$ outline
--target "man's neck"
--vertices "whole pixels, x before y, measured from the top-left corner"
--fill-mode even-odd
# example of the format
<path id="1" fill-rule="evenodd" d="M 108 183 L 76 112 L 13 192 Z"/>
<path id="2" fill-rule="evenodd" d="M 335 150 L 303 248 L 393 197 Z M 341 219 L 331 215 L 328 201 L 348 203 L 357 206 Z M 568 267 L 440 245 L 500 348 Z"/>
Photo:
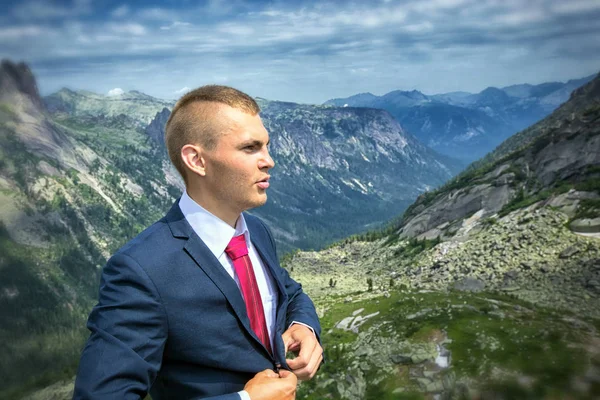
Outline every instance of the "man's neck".
<path id="1" fill-rule="evenodd" d="M 189 197 L 204 209 L 223 221 L 233 228 L 235 229 L 237 221 L 241 213 L 228 210 L 224 209 L 217 204 L 213 204 L 209 199 L 201 195 L 201 191 L 194 190 L 188 187 L 186 191 Z"/>

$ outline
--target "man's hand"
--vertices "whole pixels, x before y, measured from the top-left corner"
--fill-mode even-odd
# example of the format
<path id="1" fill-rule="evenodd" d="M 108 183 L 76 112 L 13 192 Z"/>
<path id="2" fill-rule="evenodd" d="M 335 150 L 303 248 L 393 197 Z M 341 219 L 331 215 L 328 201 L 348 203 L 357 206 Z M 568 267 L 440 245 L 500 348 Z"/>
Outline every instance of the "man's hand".
<path id="1" fill-rule="evenodd" d="M 315 375 L 322 360 L 323 350 L 318 341 L 315 335 L 310 329 L 303 325 L 299 324 L 293 324 L 288 330 L 284 332 L 282 336 L 285 346 L 285 352 L 291 351 L 297 354 L 296 359 L 287 359 L 286 362 L 298 379 L 303 380 L 309 380 Z"/>
<path id="2" fill-rule="evenodd" d="M 296 392 L 297 380 L 296 376 L 292 373 L 282 369 L 279 374 L 271 370 L 267 369 L 258 373 L 249 381 L 245 385 L 244 389 L 249 395 L 252 400 L 294 400 Z"/>

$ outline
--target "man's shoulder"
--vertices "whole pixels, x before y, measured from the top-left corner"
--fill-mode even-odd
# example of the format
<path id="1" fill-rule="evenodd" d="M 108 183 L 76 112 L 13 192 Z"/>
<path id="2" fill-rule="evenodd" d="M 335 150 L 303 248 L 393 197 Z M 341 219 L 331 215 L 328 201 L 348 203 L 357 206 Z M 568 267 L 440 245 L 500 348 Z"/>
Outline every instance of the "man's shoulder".
<path id="1" fill-rule="evenodd" d="M 169 228 L 167 221 L 163 218 L 162 218 L 145 229 L 130 240 L 115 252 L 115 254 L 125 254 L 130 256 L 139 252 L 149 252 L 165 243 L 165 241 L 173 237 Z"/>
<path id="2" fill-rule="evenodd" d="M 130 240 L 115 252 L 113 256 L 118 256 L 125 255 L 139 262 L 145 260 L 165 256 L 178 240 L 173 235 L 165 216 L 145 229 L 136 236 Z"/>

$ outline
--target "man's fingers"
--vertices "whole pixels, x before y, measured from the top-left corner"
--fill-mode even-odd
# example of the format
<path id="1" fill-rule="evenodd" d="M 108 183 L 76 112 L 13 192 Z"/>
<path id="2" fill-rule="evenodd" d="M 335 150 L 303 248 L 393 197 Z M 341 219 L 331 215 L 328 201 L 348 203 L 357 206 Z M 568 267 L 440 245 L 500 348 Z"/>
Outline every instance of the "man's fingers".
<path id="1" fill-rule="evenodd" d="M 299 360 L 297 359 L 288 361 L 288 365 L 297 376 L 301 380 L 307 380 L 313 377 L 318 369 L 318 367 L 323 359 L 322 354 L 322 349 L 319 345 L 312 353 L 309 360 L 305 362 L 301 359 L 295 366 L 293 361 Z"/>
<path id="2" fill-rule="evenodd" d="M 312 378 L 315 374 L 318 369 L 318 366 L 322 360 L 322 354 L 315 352 L 313 357 L 310 361 L 307 366 L 298 371 L 294 371 L 297 373 L 298 379 L 303 380 L 307 380 Z"/>
<path id="3" fill-rule="evenodd" d="M 287 363 L 291 370 L 295 372 L 300 369 L 304 368 L 308 363 L 308 361 L 300 357 L 298 357 L 290 360 L 286 360 Z"/>
<path id="4" fill-rule="evenodd" d="M 298 342 L 294 342 L 290 344 L 286 350 L 286 354 L 289 351 L 294 352 L 298 352 L 300 349 L 301 348 L 301 344 Z"/>
<path id="5" fill-rule="evenodd" d="M 322 353 L 315 353 L 316 357 L 314 357 L 306 368 L 309 373 L 308 379 L 310 379 L 315 375 L 317 371 L 319 366 L 323 359 Z"/>
<path id="6" fill-rule="evenodd" d="M 282 335 L 283 343 L 284 341 L 285 352 L 289 351 L 289 349 L 290 345 L 294 343 L 294 342 L 290 334 L 285 333 Z"/>
<path id="7" fill-rule="evenodd" d="M 274 371 L 269 369 L 266 369 L 256 374 L 257 375 L 264 375 L 269 378 L 275 378 L 280 376 Z"/>
<path id="8" fill-rule="evenodd" d="M 293 380 L 297 380 L 297 378 L 295 374 L 290 371 L 283 369 L 282 368 L 279 372 L 279 377 L 283 379 Z"/>
<path id="9" fill-rule="evenodd" d="M 301 369 L 307 366 L 309 363 L 316 346 L 312 342 L 313 346 L 309 345 L 308 340 L 302 343 L 298 343 L 299 347 L 300 347 L 300 351 L 298 355 L 295 359 L 287 360 L 286 361 L 289 367 L 293 370 Z"/>

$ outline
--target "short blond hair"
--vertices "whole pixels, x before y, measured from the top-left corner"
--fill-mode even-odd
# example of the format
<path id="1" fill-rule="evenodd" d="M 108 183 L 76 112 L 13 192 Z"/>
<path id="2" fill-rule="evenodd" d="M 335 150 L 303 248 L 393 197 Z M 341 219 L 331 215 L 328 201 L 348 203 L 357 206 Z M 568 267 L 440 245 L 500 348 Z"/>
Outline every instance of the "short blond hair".
<path id="1" fill-rule="evenodd" d="M 215 119 L 216 111 L 214 105 L 224 104 L 255 116 L 260 112 L 260 108 L 254 99 L 248 95 L 232 87 L 217 85 L 206 85 L 187 93 L 178 100 L 171 113 L 165 128 L 165 143 L 171 161 L 187 184 L 186 170 L 180 154 L 182 147 L 188 144 L 198 144 L 208 150 L 214 149 L 221 130 L 217 129 L 218 123 Z"/>

